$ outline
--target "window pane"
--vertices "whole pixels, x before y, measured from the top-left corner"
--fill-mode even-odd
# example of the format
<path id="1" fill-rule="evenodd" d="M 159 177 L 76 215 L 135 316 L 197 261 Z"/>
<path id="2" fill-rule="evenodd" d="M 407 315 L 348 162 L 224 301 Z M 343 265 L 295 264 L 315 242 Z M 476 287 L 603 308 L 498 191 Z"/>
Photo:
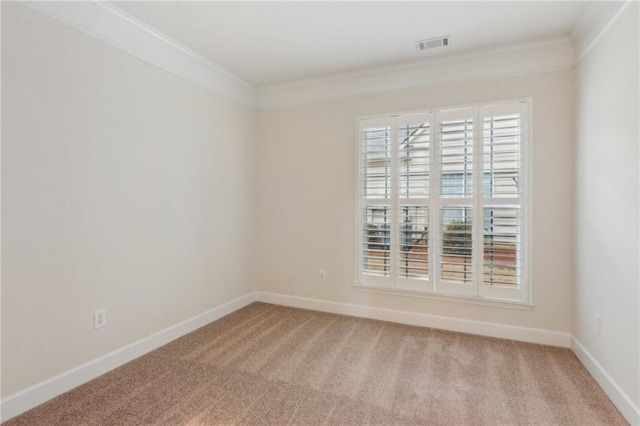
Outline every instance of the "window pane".
<path id="1" fill-rule="evenodd" d="M 470 178 L 466 179 L 464 173 L 443 173 L 441 176 L 441 181 L 442 195 L 444 198 L 453 197 L 462 197 L 466 194 L 472 194 L 472 181 Z"/>
<path id="2" fill-rule="evenodd" d="M 370 199 L 390 198 L 391 185 L 391 136 L 390 127 L 372 127 L 363 129 L 362 134 L 362 169 L 363 197 Z"/>
<path id="3" fill-rule="evenodd" d="M 389 206 L 368 206 L 364 208 L 363 221 L 363 273 L 371 275 L 384 276 L 390 276 L 390 232 L 391 212 Z"/>
<path id="4" fill-rule="evenodd" d="M 400 238 L 399 277 L 408 278 L 428 279 L 428 265 L 429 255 L 428 251 L 429 237 L 429 230 L 428 226 L 429 216 L 427 206 L 400 206 L 399 224 Z"/>
<path id="5" fill-rule="evenodd" d="M 471 284 L 472 278 L 472 219 L 473 209 L 470 207 L 443 207 L 440 212 L 440 279 L 444 281 L 453 281 L 467 283 Z"/>
<path id="6" fill-rule="evenodd" d="M 483 255 L 484 259 L 484 284 L 491 286 L 497 285 L 502 286 L 519 287 L 521 282 L 520 276 L 521 268 L 521 217 L 519 208 L 502 207 L 485 208 L 483 213 L 484 219 Z"/>
<path id="7" fill-rule="evenodd" d="M 419 123 L 417 124 L 404 125 L 399 127 L 399 174 L 400 198 L 425 198 L 429 196 L 429 166 L 430 144 L 430 129 L 428 123 Z"/>
<path id="8" fill-rule="evenodd" d="M 521 119 L 519 114 L 512 114 L 499 116 L 485 117 L 483 125 L 483 152 L 484 176 L 490 179 L 484 183 L 484 197 L 489 198 L 520 197 L 521 161 Z"/>
<path id="9" fill-rule="evenodd" d="M 472 118 L 462 120 L 446 121 L 440 122 L 440 148 L 439 152 L 440 174 L 440 186 L 441 196 L 447 198 L 469 198 L 473 196 L 473 182 L 472 178 L 473 170 L 473 129 Z"/>

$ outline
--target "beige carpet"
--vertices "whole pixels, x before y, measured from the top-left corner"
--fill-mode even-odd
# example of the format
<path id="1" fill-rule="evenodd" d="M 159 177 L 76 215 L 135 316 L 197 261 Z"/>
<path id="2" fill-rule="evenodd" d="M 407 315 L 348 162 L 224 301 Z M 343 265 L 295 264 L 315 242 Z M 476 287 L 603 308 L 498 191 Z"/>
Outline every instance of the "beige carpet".
<path id="1" fill-rule="evenodd" d="M 626 424 L 620 414 L 570 350 L 297 309 L 255 303 L 9 421 L 6 425 L 203 425 L 226 424 L 318 425 L 325 424 L 354 425 L 366 424 L 485 425 L 609 425 Z"/>

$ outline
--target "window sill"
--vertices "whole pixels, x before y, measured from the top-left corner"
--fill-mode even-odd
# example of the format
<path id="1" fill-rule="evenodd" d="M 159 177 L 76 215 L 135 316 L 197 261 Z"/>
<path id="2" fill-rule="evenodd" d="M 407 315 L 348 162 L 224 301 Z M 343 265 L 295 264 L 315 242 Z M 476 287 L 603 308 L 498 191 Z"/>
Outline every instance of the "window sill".
<path id="1" fill-rule="evenodd" d="M 366 285 L 357 283 L 352 286 L 359 291 L 418 298 L 435 300 L 467 304 L 480 305 L 519 310 L 532 310 L 535 306 L 533 303 L 498 299 L 493 299 L 482 297 L 438 294 L 434 293 L 420 291 L 381 287 Z"/>

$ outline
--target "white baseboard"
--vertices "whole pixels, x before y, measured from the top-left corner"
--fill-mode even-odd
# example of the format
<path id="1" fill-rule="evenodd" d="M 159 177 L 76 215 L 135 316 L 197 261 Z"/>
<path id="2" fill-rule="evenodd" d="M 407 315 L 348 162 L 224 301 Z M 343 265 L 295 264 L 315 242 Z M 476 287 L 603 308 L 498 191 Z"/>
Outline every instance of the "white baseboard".
<path id="1" fill-rule="evenodd" d="M 256 301 L 333 313 L 381 320 L 411 325 L 421 326 L 466 333 L 533 343 L 564 347 L 568 348 L 570 344 L 570 333 L 492 323 L 419 313 L 380 308 L 362 305 L 350 304 L 264 292 L 256 292 Z"/>
<path id="2" fill-rule="evenodd" d="M 0 403 L 1 422 L 7 420 L 20 414 L 124 364 L 197 329 L 254 302 L 255 296 L 253 292 L 236 299 L 135 342 L 28 388 L 5 398 Z"/>
<path id="3" fill-rule="evenodd" d="M 571 337 L 571 348 L 574 353 L 604 391 L 628 422 L 632 425 L 640 425 L 640 409 L 622 389 L 595 358 L 582 344 L 573 334 Z"/>
<path id="4" fill-rule="evenodd" d="M 640 410 L 596 360 L 575 337 L 567 333 L 478 321 L 395 310 L 264 292 L 254 292 L 241 297 L 126 346 L 5 398 L 0 403 L 1 421 L 5 421 L 41 404 L 53 398 L 197 329 L 256 301 L 333 313 L 348 315 L 473 334 L 564 347 L 569 346 L 631 425 L 640 425 Z"/>

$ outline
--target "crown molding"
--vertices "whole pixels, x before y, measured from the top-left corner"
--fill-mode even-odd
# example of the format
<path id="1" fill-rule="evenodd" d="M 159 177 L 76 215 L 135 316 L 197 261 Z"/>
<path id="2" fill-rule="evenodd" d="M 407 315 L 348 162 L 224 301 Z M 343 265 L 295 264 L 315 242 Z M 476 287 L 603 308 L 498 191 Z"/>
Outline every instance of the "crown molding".
<path id="1" fill-rule="evenodd" d="M 258 109 L 268 109 L 364 95 L 440 85 L 453 83 L 477 81 L 554 71 L 573 68 L 575 55 L 572 40 L 568 37 L 560 37 L 498 48 L 482 50 L 470 53 L 431 58 L 427 60 L 344 73 L 258 88 Z"/>
<path id="2" fill-rule="evenodd" d="M 591 2 L 570 34 L 575 46 L 576 56 L 576 63 L 580 62 L 591 50 L 613 25 L 626 9 L 635 0 L 628 0 L 624 1 Z"/>
<path id="3" fill-rule="evenodd" d="M 171 39 L 157 30 L 131 16 L 106 1 L 59 2 L 22 0 L 21 3 L 27 6 L 103 41 L 213 92 L 250 108 L 255 108 L 257 104 L 256 88 L 246 81 L 195 52 Z"/>
<path id="4" fill-rule="evenodd" d="M 365 95 L 456 83 L 478 81 L 569 69 L 574 67 L 575 51 L 570 37 L 560 37 L 461 54 L 429 58 L 424 60 L 343 73 L 257 88 L 241 78 L 105 1 L 60 2 L 19 0 L 25 5 L 209 90 L 252 109 L 268 109 Z"/>

